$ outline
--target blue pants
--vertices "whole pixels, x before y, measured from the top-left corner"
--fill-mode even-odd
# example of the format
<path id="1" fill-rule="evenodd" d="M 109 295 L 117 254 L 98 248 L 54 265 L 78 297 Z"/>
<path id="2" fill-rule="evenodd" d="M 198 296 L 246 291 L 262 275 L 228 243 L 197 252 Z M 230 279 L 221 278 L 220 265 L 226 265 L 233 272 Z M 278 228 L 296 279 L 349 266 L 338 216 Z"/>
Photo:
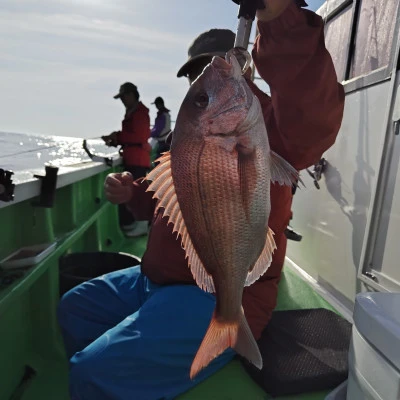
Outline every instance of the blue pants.
<path id="1" fill-rule="evenodd" d="M 176 285 L 160 286 L 149 281 L 140 271 L 140 267 L 134 267 L 111 273 L 84 283 L 65 294 L 59 306 L 58 317 L 62 330 L 67 353 L 70 358 L 70 393 L 73 400 L 151 400 L 172 399 L 194 386 L 214 373 L 229 362 L 234 356 L 234 351 L 230 349 L 214 360 L 191 381 L 189 377 L 190 366 L 197 351 L 208 326 L 215 306 L 215 297 L 192 285 Z"/>

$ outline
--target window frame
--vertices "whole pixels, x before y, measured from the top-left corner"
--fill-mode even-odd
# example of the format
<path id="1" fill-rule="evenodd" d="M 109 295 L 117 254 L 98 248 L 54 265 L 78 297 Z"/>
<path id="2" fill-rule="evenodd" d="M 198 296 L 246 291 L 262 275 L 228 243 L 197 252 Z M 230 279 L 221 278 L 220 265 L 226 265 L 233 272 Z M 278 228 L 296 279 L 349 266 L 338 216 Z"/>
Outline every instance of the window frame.
<path id="1" fill-rule="evenodd" d="M 350 50 L 352 39 L 355 14 L 355 9 L 356 1 L 350 0 L 328 0 L 323 4 L 317 12 L 322 18 L 324 21 L 324 37 L 325 35 L 325 28 L 328 23 L 345 11 L 348 7 L 352 5 L 352 13 L 350 25 L 350 31 L 345 48 L 346 48 L 344 60 L 345 62 L 344 68 L 345 70 L 345 74 L 343 82 L 347 81 L 349 65 Z"/>
<path id="2" fill-rule="evenodd" d="M 355 50 L 359 19 L 360 12 L 361 0 L 327 0 L 320 8 L 317 12 L 324 20 L 327 23 L 343 11 L 351 4 L 353 5 L 350 35 L 348 39 L 346 58 L 345 79 L 341 82 L 344 87 L 345 93 L 350 93 L 385 81 L 390 80 L 400 39 L 399 35 L 400 31 L 400 6 L 397 11 L 396 22 L 394 28 L 394 36 L 388 65 L 360 76 L 349 79 L 350 72 Z"/>

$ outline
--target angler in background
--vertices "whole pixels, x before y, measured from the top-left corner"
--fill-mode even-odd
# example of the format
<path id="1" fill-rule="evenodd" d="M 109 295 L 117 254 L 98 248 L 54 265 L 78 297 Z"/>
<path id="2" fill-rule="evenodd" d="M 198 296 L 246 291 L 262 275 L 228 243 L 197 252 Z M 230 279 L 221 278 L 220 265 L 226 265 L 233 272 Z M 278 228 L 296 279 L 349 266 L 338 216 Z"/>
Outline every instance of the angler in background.
<path id="1" fill-rule="evenodd" d="M 156 202 L 147 190 L 149 184 L 141 179 L 135 181 L 128 174 L 111 174 L 106 177 L 105 188 L 107 199 L 116 204 L 126 203 L 137 220 L 152 221 L 147 247 L 140 266 L 111 273 L 78 286 L 65 295 L 60 303 L 58 316 L 70 362 L 70 390 L 72 399 L 99 400 L 114 399 L 171 400 L 213 374 L 231 361 L 236 353 L 230 348 L 215 359 L 192 380 L 189 375 L 191 364 L 206 332 L 215 308 L 215 296 L 200 289 L 194 281 L 183 249 L 162 209 L 155 212 Z M 267 9 L 257 12 L 259 35 L 255 42 L 252 55 L 260 76 L 271 86 L 271 97 L 265 94 L 248 79 L 248 85 L 260 100 L 271 149 L 285 159 L 298 170 L 314 165 L 334 143 L 342 121 L 344 102 L 344 89 L 338 82 L 333 64 L 324 42 L 324 25 L 322 19 L 313 12 L 301 8 L 297 0 L 264 0 Z M 269 221 L 277 247 L 270 268 L 260 279 L 244 290 L 242 302 L 247 322 L 256 340 L 270 320 L 276 304 L 278 287 L 285 256 L 287 239 L 284 232 L 290 220 L 292 195 L 291 187 L 274 184 L 271 188 L 271 211 Z M 213 56 L 224 56 L 233 46 L 235 36 L 230 30 L 213 30 L 201 34 L 189 48 L 189 60 L 178 73 L 193 82 Z M 219 395 L 210 392 L 211 398 Z"/>
<path id="2" fill-rule="evenodd" d="M 122 154 L 124 169 L 132 175 L 133 179 L 137 179 L 145 176 L 150 167 L 150 152 L 151 148 L 148 142 L 150 134 L 150 124 L 149 109 L 139 100 L 140 96 L 137 88 L 132 82 L 126 82 L 120 86 L 119 92 L 113 99 L 120 99 L 126 109 L 124 120 L 122 122 L 122 130 L 114 132 L 107 136 L 102 136 L 102 138 L 108 146 L 121 146 L 120 153 Z M 120 205 L 119 210 L 120 224 L 126 235 L 130 237 L 137 237 L 148 233 L 148 224 L 144 221 L 135 221 L 133 216 L 127 209 L 125 205 Z"/>
<path id="3" fill-rule="evenodd" d="M 171 132 L 171 121 L 170 110 L 165 107 L 164 101 L 162 97 L 157 97 L 153 103 L 156 107 L 158 111 L 154 126 L 151 131 L 151 137 L 157 141 L 157 146 L 156 159 L 160 157 L 162 153 L 170 150 L 170 142 L 166 140 Z"/>

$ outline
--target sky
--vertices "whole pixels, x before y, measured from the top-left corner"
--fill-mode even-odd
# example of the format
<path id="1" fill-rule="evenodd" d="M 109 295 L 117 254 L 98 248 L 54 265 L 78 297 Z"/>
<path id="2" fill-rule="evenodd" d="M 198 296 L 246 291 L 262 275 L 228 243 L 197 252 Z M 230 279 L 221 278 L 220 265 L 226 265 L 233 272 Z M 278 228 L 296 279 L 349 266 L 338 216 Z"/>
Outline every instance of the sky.
<path id="1" fill-rule="evenodd" d="M 123 82 L 130 81 L 138 86 L 142 102 L 149 108 L 152 123 L 156 115 L 156 108 L 151 104 L 157 96 L 162 96 L 174 120 L 188 88 L 187 78 L 177 78 L 176 73 L 187 58 L 187 48 L 198 34 L 212 28 L 228 28 L 236 32 L 238 6 L 229 0 L 4 0 L 0 0 L 0 131 L 23 133 L 96 138 L 119 129 L 124 113 L 122 102 L 112 99 Z M 323 0 L 308 0 L 309 8 L 315 10 L 322 4 Z"/>

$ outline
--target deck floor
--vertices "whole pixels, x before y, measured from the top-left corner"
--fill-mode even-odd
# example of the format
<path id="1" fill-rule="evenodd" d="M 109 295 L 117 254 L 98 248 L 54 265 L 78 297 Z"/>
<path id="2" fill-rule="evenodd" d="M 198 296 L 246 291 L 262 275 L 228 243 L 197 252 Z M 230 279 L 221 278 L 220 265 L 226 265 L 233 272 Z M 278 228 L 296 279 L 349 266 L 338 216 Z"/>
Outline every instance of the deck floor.
<path id="1" fill-rule="evenodd" d="M 202 400 L 206 399 L 225 400 L 241 400 L 245 399 L 258 400 L 271 399 L 245 372 L 239 361 L 234 360 L 206 381 L 178 397 L 177 400 Z M 39 360 L 32 360 L 31 366 L 38 365 L 38 375 L 24 392 L 20 400 L 70 400 L 67 391 L 67 363 L 60 364 L 52 362 L 43 363 Z M 278 305 L 276 310 L 283 310 L 317 308 L 323 307 L 333 310 L 331 306 L 306 283 L 286 266 L 279 287 Z M 146 244 L 146 236 L 133 242 L 129 240 L 121 251 L 130 252 L 139 256 L 143 254 Z M 320 392 L 318 393 L 309 393 L 288 397 L 279 397 L 283 400 L 323 400 L 328 392 Z"/>
<path id="2" fill-rule="evenodd" d="M 239 361 L 233 361 L 206 381 L 184 394 L 178 397 L 179 400 L 202 400 L 206 398 L 214 400 L 240 400 L 245 399 L 258 400 L 271 399 L 272 397 L 265 393 L 247 374 Z M 311 308 L 325 308 L 335 311 L 332 307 L 305 282 L 287 267 L 285 267 L 279 286 L 278 304 L 276 310 L 310 309 Z M 324 400 L 329 391 L 324 392 L 306 393 L 294 396 L 278 397 L 282 400 Z M 210 396 L 210 392 L 215 393 L 215 397 Z"/>

